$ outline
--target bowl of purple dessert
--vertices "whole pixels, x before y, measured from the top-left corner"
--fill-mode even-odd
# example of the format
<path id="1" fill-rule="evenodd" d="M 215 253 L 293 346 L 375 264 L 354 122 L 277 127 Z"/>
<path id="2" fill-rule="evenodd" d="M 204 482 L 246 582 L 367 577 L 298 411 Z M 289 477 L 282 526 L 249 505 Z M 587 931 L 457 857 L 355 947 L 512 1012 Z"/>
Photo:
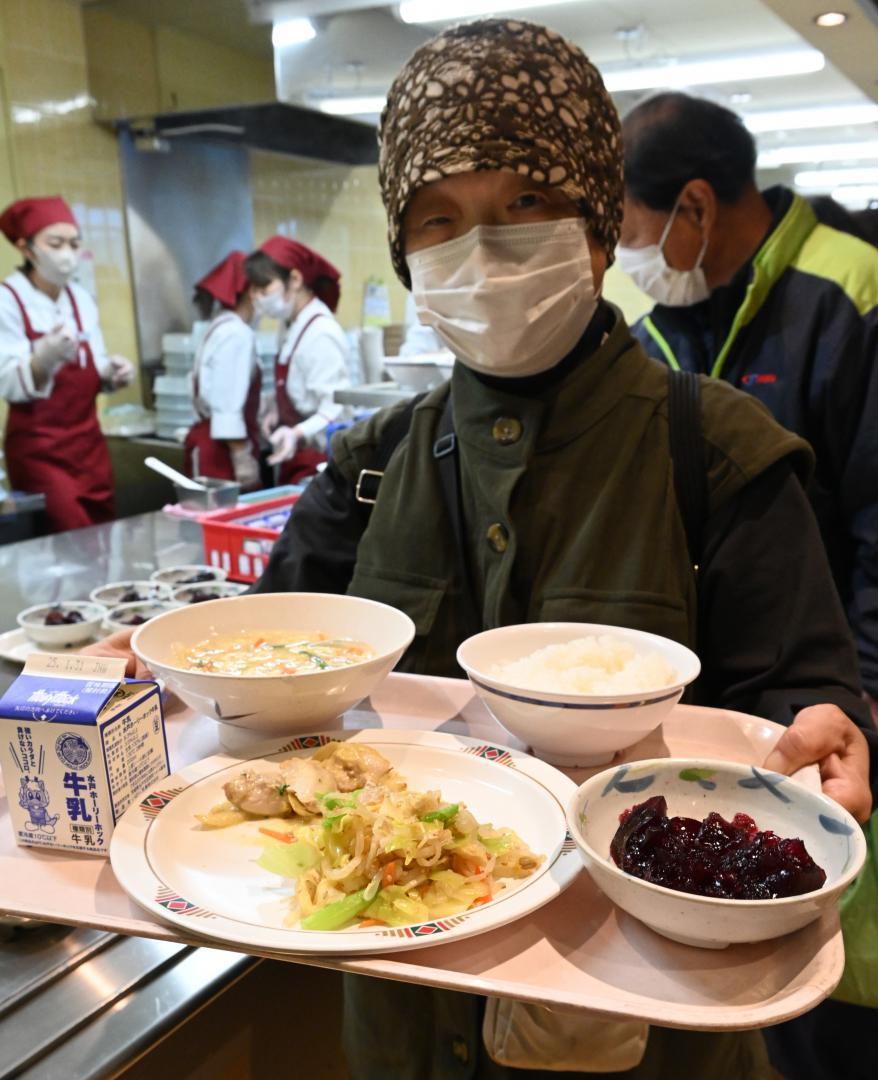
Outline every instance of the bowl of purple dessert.
<path id="1" fill-rule="evenodd" d="M 125 603 L 133 603 L 149 601 L 168 601 L 172 598 L 173 590 L 171 586 L 163 582 L 147 580 L 129 580 L 109 583 L 96 588 L 89 594 L 92 601 L 109 609 Z"/>
<path id="2" fill-rule="evenodd" d="M 150 576 L 150 581 L 166 584 L 173 590 L 187 586 L 203 585 L 226 580 L 227 576 L 227 571 L 219 567 L 201 564 L 179 565 L 162 568 L 153 572 Z"/>
<path id="3" fill-rule="evenodd" d="M 104 626 L 111 632 L 123 630 L 133 630 L 157 616 L 175 609 L 178 605 L 172 600 L 149 600 L 120 604 L 104 612 Z"/>
<path id="4" fill-rule="evenodd" d="M 185 605 L 241 595 L 249 588 L 248 584 L 225 581 L 216 581 L 193 585 L 187 585 L 173 590 L 173 600 L 178 605 Z"/>
<path id="5" fill-rule="evenodd" d="M 45 648 L 66 648 L 87 642 L 97 637 L 106 611 L 100 604 L 84 601 L 61 601 L 54 604 L 39 604 L 23 610 L 17 615 L 17 622 L 31 641 Z"/>
<path id="6" fill-rule="evenodd" d="M 594 883 L 620 908 L 663 936 L 685 944 L 718 949 L 733 944 L 768 940 L 799 930 L 835 907 L 839 897 L 861 870 L 867 849 L 861 827 L 839 804 L 797 780 L 755 766 L 723 761 L 666 758 L 618 765 L 600 772 L 581 785 L 568 806 L 568 826 Z"/>

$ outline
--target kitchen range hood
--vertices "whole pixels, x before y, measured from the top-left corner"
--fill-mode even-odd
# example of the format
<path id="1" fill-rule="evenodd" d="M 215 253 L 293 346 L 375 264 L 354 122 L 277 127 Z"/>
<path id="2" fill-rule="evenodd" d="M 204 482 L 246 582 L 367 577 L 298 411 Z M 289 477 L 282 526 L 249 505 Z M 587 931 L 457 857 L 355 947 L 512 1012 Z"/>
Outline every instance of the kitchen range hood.
<path id="1" fill-rule="evenodd" d="M 166 113 L 147 118 L 116 120 L 116 126 L 130 132 L 141 149 L 163 150 L 178 140 L 232 143 L 249 148 L 349 165 L 376 164 L 378 157 L 376 131 L 372 125 L 295 105 L 275 101 L 262 104 L 223 107 Z"/>

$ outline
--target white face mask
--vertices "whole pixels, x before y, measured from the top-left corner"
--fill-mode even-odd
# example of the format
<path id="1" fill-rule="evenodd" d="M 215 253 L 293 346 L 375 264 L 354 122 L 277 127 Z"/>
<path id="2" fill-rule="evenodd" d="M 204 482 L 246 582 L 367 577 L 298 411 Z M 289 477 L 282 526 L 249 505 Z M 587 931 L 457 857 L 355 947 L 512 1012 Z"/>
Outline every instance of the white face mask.
<path id="1" fill-rule="evenodd" d="M 632 278 L 637 286 L 659 304 L 676 307 L 690 306 L 707 299 L 710 293 L 702 266 L 709 238 L 705 236 L 694 267 L 690 270 L 682 271 L 669 266 L 664 255 L 664 245 L 679 208 L 679 197 L 672 210 L 658 243 L 638 248 L 617 247 L 616 254 L 619 267 Z"/>
<path id="2" fill-rule="evenodd" d="M 269 318 L 285 322 L 292 318 L 293 310 L 292 301 L 287 299 L 285 290 L 281 289 L 265 294 L 259 294 L 254 297 L 254 318 Z"/>
<path id="3" fill-rule="evenodd" d="M 67 284 L 79 265 L 80 259 L 79 251 L 69 247 L 55 248 L 47 248 L 33 244 L 30 248 L 31 259 L 38 274 L 50 284 L 60 288 Z"/>
<path id="4" fill-rule="evenodd" d="M 412 281 L 412 293 L 420 322 L 431 327 L 463 363 L 474 370 L 495 376 L 518 377 L 537 374 L 554 366 L 573 349 L 593 317 L 597 303 L 584 221 L 578 217 L 515 226 L 477 226 L 461 237 L 412 254 L 406 258 Z"/>

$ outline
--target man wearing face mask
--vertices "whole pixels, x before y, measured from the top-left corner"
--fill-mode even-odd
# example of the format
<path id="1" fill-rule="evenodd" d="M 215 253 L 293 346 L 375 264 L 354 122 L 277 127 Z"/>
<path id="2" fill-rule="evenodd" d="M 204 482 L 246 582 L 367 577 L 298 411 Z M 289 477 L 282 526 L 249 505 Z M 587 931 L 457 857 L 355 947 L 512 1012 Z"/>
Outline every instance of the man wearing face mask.
<path id="1" fill-rule="evenodd" d="M 676 494 L 669 440 L 667 369 L 646 357 L 617 310 L 600 298 L 604 272 L 616 246 L 622 214 L 622 158 L 618 116 L 598 73 L 579 49 L 548 29 L 520 20 L 486 19 L 446 30 L 416 52 L 391 87 L 381 124 L 379 174 L 395 271 L 414 296 L 421 320 L 433 327 L 457 357 L 450 383 L 334 436 L 330 465 L 304 491 L 255 591 L 343 592 L 392 604 L 412 616 L 417 633 L 399 668 L 428 675 L 458 676 L 455 649 L 472 632 L 513 623 L 561 620 L 628 626 L 668 636 L 698 649 L 703 664 L 696 700 L 767 716 L 790 727 L 765 764 L 785 773 L 807 762 L 821 762 L 826 791 L 864 820 L 871 805 L 869 746 L 878 740 L 860 693 L 854 654 L 799 475 L 808 471 L 810 450 L 753 402 L 722 383 L 702 381 L 701 414 L 709 504 L 703 525 L 698 588 Z M 579 1075 L 760 1080 L 769 1073 L 759 1033 L 692 1033 L 543 1012 L 541 1037 L 515 1040 L 515 1017 L 505 1026 L 495 1005 L 471 995 L 352 976 L 345 983 L 345 1046 L 351 1080 L 519 1080 Z M 101 647 L 128 656 L 125 637 Z"/>
<path id="2" fill-rule="evenodd" d="M 245 270 L 253 291 L 255 316 L 275 319 L 280 323 L 279 350 L 275 366 L 276 407 L 262 420 L 263 433 L 273 447 L 267 464 L 279 466 L 279 483 L 294 483 L 315 473 L 317 465 L 326 460 L 326 427 L 340 417 L 345 409 L 334 402 L 334 390 L 350 386 L 347 336 L 334 316 L 340 297 L 340 275 L 334 266 L 308 246 L 281 236 L 273 236 L 245 261 Z"/>
<path id="3" fill-rule="evenodd" d="M 756 149 L 752 137 L 735 114 L 710 101 L 665 92 L 635 107 L 623 122 L 626 198 L 618 261 L 657 305 L 633 330 L 650 355 L 670 365 L 725 380 L 761 401 L 782 425 L 808 439 L 816 453 L 816 468 L 809 490 L 837 586 L 857 642 L 863 682 L 873 701 L 878 697 L 878 252 L 866 243 L 820 223 L 806 200 L 781 186 L 760 193 L 755 184 Z"/>
<path id="4" fill-rule="evenodd" d="M 80 261 L 80 230 L 70 208 L 61 197 L 19 199 L 0 214 L 0 230 L 21 252 L 25 264 L 0 284 L 0 394 L 10 404 L 5 435 L 6 466 L 13 489 L 46 494 L 46 519 L 52 532 L 113 520 L 113 486 L 109 452 L 97 421 L 95 395 L 131 384 L 135 369 L 125 358 L 107 355 L 94 302 L 88 293 L 70 280 Z"/>

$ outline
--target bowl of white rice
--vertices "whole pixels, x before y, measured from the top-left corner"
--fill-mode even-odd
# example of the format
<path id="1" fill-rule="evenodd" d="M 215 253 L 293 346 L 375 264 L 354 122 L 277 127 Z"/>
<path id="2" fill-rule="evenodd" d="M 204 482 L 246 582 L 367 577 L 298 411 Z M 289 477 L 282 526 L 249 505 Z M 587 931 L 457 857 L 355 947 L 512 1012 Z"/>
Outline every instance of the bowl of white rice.
<path id="1" fill-rule="evenodd" d="M 617 752 L 634 744 L 658 727 L 700 671 L 700 662 L 694 652 L 674 641 L 641 631 L 597 624 L 555 622 L 515 625 L 489 630 L 467 639 L 458 649 L 457 660 L 490 712 L 506 730 L 530 746 L 536 755 L 554 764 L 572 768 L 608 764 Z"/>

